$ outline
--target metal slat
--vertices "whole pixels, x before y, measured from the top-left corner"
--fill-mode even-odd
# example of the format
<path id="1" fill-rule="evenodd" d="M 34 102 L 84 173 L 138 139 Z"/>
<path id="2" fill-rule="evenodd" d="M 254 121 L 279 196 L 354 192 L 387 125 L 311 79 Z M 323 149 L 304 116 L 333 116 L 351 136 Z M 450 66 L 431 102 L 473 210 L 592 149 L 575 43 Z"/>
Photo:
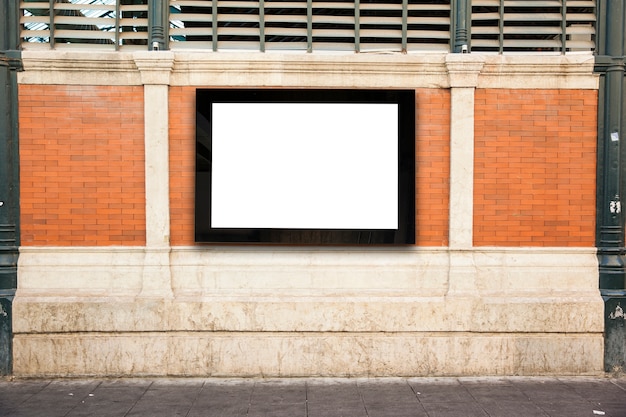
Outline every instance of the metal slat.
<path id="1" fill-rule="evenodd" d="M 477 7 L 499 7 L 500 5 L 500 0 L 472 0 L 470 5 Z"/>
<path id="2" fill-rule="evenodd" d="M 568 34 L 572 34 L 572 35 L 576 34 L 585 35 L 591 35 L 595 34 L 595 31 L 592 25 L 573 25 L 567 27 L 566 32 Z"/>
<path id="3" fill-rule="evenodd" d="M 417 4 L 409 3 L 408 6 L 408 10 L 411 11 L 450 11 L 451 9 L 449 4 Z"/>
<path id="4" fill-rule="evenodd" d="M 407 37 L 410 38 L 433 39 L 449 39 L 450 35 L 450 31 L 438 31 L 416 30 L 407 30 Z"/>
<path id="5" fill-rule="evenodd" d="M 50 31 L 46 29 L 44 30 L 23 30 L 19 33 L 22 39 L 29 38 L 46 38 L 50 36 Z"/>
<path id="6" fill-rule="evenodd" d="M 531 39 L 505 39 L 505 48 L 549 48 L 560 49 L 561 43 L 558 39 L 554 40 L 548 39 L 543 40 Z"/>
<path id="7" fill-rule="evenodd" d="M 70 3 L 55 3 L 54 10 L 62 10 L 73 11 L 89 10 L 116 11 L 115 4 L 108 5 L 104 4 L 88 4 L 76 3 L 78 4 Z"/>
<path id="8" fill-rule="evenodd" d="M 170 5 L 175 7 L 188 6 L 206 7 L 210 7 L 214 4 L 212 0 L 170 0 Z"/>
<path id="9" fill-rule="evenodd" d="M 200 27 L 198 28 L 170 28 L 169 32 L 171 36 L 209 36 L 213 33 L 211 27 Z"/>
<path id="10" fill-rule="evenodd" d="M 559 0 L 541 0 L 543 1 L 537 0 L 504 0 L 504 7 L 532 8 L 543 7 L 561 7 L 562 2 Z"/>
<path id="11" fill-rule="evenodd" d="M 75 25 L 92 26 L 111 26 L 115 27 L 115 18 L 92 18 L 81 16 L 55 16 L 55 24 Z"/>
<path id="12" fill-rule="evenodd" d="M 537 22 L 549 22 L 547 21 L 562 22 L 562 16 L 557 13 L 506 13 L 505 11 L 504 18 L 504 22 L 522 21 Z"/>
<path id="13" fill-rule="evenodd" d="M 79 39 L 94 39 L 109 40 L 112 44 L 114 40 L 114 32 L 101 31 L 85 30 L 74 30 L 57 29 L 55 32 L 55 37 L 57 38 L 70 39 L 74 38 Z"/>
<path id="14" fill-rule="evenodd" d="M 511 34 L 522 35 L 535 35 L 539 34 L 556 35 L 561 35 L 562 31 L 561 27 L 546 27 L 548 26 L 533 27 L 531 32 L 527 27 L 512 26 L 508 26 L 504 28 L 504 34 L 507 35 Z"/>

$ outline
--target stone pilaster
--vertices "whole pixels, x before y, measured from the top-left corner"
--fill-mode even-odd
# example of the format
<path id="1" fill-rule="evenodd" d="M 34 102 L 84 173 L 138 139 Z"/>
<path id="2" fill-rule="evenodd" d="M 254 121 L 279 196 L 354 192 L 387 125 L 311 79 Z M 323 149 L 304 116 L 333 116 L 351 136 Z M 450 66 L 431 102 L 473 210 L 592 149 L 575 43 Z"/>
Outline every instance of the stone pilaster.
<path id="1" fill-rule="evenodd" d="M 174 54 L 167 52 L 138 52 L 133 56 L 141 75 L 141 81 L 144 86 L 145 159 L 146 217 L 146 253 L 143 276 L 142 296 L 172 297 L 172 293 L 169 255 L 170 251 L 169 183 L 169 154 L 168 139 L 169 135 L 168 108 L 168 92 L 171 72 L 174 61 Z"/>

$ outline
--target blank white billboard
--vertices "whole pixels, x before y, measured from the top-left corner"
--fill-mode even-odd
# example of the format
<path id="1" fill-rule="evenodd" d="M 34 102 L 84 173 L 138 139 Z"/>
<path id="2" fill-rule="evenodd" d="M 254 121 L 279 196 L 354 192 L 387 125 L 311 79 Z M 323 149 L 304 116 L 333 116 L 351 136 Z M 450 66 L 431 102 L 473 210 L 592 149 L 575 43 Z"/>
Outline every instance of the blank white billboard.
<path id="1" fill-rule="evenodd" d="M 398 103 L 256 103 L 242 102 L 212 103 L 211 227 L 216 228 L 332 229 L 398 229 Z"/>

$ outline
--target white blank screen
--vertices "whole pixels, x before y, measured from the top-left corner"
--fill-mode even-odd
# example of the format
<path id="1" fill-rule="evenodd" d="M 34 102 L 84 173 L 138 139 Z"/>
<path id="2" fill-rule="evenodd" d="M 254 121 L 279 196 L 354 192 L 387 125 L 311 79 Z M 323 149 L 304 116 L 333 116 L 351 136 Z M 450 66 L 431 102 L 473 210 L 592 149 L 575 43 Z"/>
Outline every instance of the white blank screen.
<path id="1" fill-rule="evenodd" d="M 212 120 L 211 228 L 340 229 L 398 229 L 398 104 L 375 103 L 212 103 Z"/>

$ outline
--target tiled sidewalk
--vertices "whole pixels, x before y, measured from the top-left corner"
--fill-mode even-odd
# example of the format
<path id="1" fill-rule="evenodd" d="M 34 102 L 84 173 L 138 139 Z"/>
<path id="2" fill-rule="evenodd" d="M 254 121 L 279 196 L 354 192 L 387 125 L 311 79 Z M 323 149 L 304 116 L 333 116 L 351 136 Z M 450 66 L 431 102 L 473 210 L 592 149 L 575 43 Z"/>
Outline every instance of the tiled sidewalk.
<path id="1" fill-rule="evenodd" d="M 557 417 L 626 417 L 626 378 L 578 377 L 541 378 L 513 377 L 507 378 L 481 377 L 477 378 L 459 378 L 303 379 L 220 379 L 216 378 L 146 379 L 62 379 L 56 380 L 0 379 L 0 416 L 22 417 L 89 416 L 151 416 L 224 417 L 228 416 L 319 417 L 406 417 L 410 416 L 455 417 L 493 416 L 516 417 L 550 416 Z"/>

